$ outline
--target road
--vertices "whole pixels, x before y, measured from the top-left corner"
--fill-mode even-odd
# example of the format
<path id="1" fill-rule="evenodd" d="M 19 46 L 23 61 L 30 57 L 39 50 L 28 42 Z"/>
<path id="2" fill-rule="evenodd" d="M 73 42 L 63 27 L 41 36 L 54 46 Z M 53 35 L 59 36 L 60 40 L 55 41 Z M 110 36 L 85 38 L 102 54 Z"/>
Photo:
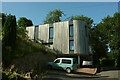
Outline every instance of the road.
<path id="1" fill-rule="evenodd" d="M 69 74 L 64 71 L 56 70 L 51 70 L 47 72 L 49 73 L 45 76 L 44 76 L 42 80 L 116 80 L 120 80 L 120 79 L 117 78 L 119 77 L 120 78 L 119 76 L 120 70 L 115 70 L 103 71 L 99 73 L 96 74 L 96 75 L 81 73 L 73 73 Z"/>

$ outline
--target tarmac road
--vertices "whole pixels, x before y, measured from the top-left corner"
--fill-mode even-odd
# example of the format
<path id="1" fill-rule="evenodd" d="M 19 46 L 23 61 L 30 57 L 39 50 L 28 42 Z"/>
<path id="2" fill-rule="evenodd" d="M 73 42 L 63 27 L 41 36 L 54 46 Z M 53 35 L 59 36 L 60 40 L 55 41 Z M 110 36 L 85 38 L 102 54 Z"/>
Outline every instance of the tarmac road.
<path id="1" fill-rule="evenodd" d="M 47 72 L 49 73 L 45 76 L 44 76 L 42 80 L 120 80 L 120 79 L 119 77 L 118 79 L 119 75 L 120 70 L 115 70 L 103 71 L 99 73 L 98 73 L 95 75 L 83 73 L 71 73 L 69 74 L 64 71 L 56 70 L 51 70 Z"/>

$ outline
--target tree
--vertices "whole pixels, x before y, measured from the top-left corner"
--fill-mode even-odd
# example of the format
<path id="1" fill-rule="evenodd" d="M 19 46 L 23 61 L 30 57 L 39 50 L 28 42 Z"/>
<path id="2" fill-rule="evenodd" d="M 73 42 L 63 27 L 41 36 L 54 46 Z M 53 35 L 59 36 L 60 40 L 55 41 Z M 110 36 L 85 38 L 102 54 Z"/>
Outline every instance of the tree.
<path id="1" fill-rule="evenodd" d="M 2 13 L 2 27 L 4 25 L 6 17 L 6 14 Z"/>
<path id="2" fill-rule="evenodd" d="M 6 18 L 5 23 L 3 25 L 3 44 L 6 46 L 11 46 L 13 48 L 15 44 L 16 40 L 16 17 L 13 15 L 9 14 Z"/>
<path id="3" fill-rule="evenodd" d="M 33 26 L 33 25 L 32 21 L 24 17 L 21 17 L 18 21 L 18 26 L 21 27 L 27 28 L 25 27 L 29 26 Z"/>
<path id="4" fill-rule="evenodd" d="M 2 38 L 2 13 L 0 11 L 0 42 Z"/>
<path id="5" fill-rule="evenodd" d="M 77 16 L 72 16 L 67 18 L 67 20 L 82 20 L 86 22 L 90 30 L 92 27 L 93 21 L 94 20 L 88 17 L 86 17 L 82 15 L 81 16 L 79 15 Z"/>
<path id="6" fill-rule="evenodd" d="M 24 39 L 25 39 L 29 38 L 27 36 L 27 30 L 23 27 L 21 27 L 17 26 L 17 37 Z"/>
<path id="7" fill-rule="evenodd" d="M 107 43 L 105 44 L 108 44 L 111 50 L 110 52 L 114 55 L 112 55 L 114 60 L 115 60 L 115 65 L 116 67 L 120 67 L 120 34 L 119 36 L 120 32 L 120 22 L 119 24 L 120 20 L 120 13 L 115 13 L 113 16 L 113 17 L 108 16 L 103 19 L 97 26 L 98 26 L 99 30 L 102 34 L 105 34 L 102 36 L 103 40 Z"/>
<path id="8" fill-rule="evenodd" d="M 48 14 L 47 15 L 45 21 L 44 19 L 44 24 L 49 23 L 60 22 L 61 21 L 60 16 L 61 18 L 63 14 L 65 17 L 65 15 L 61 10 L 57 10 L 57 9 L 53 11 L 48 12 L 50 13 Z"/>
<path id="9" fill-rule="evenodd" d="M 105 41 L 102 39 L 103 34 L 101 33 L 100 32 L 98 28 L 97 27 L 96 25 L 91 32 L 90 35 L 91 33 L 90 42 L 91 47 L 92 46 L 93 60 L 93 64 L 99 66 L 100 66 L 100 59 L 104 58 L 102 57 L 107 57 L 107 54 L 108 48 Z"/>

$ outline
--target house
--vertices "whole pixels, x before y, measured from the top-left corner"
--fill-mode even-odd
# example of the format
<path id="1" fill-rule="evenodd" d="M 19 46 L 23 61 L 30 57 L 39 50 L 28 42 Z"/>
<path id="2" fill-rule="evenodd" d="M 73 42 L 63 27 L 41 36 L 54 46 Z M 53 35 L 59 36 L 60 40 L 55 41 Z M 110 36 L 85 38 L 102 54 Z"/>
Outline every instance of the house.
<path id="1" fill-rule="evenodd" d="M 89 44 L 89 34 L 88 30 L 87 23 L 81 20 L 75 20 L 71 21 L 66 21 L 60 22 L 56 22 L 52 24 L 41 24 L 43 25 L 32 26 L 26 27 L 27 32 L 28 30 L 28 35 L 30 39 L 41 43 L 45 45 L 51 49 L 52 49 L 57 52 L 59 58 L 60 57 L 74 57 L 78 59 L 78 64 L 81 64 L 82 60 L 85 59 L 91 59 L 91 55 L 88 48 Z"/>

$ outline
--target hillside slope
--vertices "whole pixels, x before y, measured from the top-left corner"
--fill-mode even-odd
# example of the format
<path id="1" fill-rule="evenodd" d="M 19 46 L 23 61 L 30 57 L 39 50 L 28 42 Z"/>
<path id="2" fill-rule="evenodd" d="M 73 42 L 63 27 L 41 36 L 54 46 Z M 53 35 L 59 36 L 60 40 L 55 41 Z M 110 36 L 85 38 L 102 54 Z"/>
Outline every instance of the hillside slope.
<path id="1" fill-rule="evenodd" d="M 4 49 L 3 54 L 4 52 L 3 57 L 3 63 L 4 63 L 3 65 L 8 67 L 9 66 L 13 64 L 14 64 L 16 69 L 21 72 L 22 71 L 28 72 L 29 71 L 34 68 L 34 69 L 39 68 L 43 68 L 41 67 L 45 68 L 42 66 L 45 66 L 48 61 L 52 61 L 55 57 L 56 53 L 51 50 L 43 45 L 38 43 L 36 43 L 32 41 L 27 39 L 23 39 L 19 37 L 20 38 L 17 38 L 16 44 L 13 50 L 12 51 L 11 47 L 7 46 L 2 49 Z"/>

